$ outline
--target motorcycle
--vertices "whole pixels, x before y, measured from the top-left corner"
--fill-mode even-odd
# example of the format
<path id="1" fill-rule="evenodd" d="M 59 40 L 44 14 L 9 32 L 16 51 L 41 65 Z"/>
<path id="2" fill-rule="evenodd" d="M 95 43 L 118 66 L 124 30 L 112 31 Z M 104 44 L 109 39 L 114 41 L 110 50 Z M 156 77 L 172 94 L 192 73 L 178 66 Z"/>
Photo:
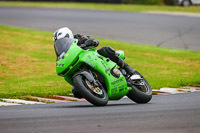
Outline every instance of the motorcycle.
<path id="1" fill-rule="evenodd" d="M 131 76 L 127 74 L 125 70 L 117 66 L 114 62 L 107 58 L 99 54 L 96 49 L 92 48 L 85 50 L 77 45 L 78 41 L 77 39 L 63 38 L 56 41 L 54 46 L 56 51 L 57 55 L 56 71 L 58 75 L 63 77 L 70 85 L 74 86 L 77 92 L 90 103 L 96 106 L 104 106 L 108 104 L 108 100 L 118 100 L 126 96 L 135 102 L 140 104 L 147 103 L 151 100 L 152 96 L 152 90 L 149 84 L 145 78 L 138 72 Z M 120 58 L 125 59 L 124 52 L 120 50 L 116 52 Z M 65 47 L 60 48 L 60 44 Z"/>

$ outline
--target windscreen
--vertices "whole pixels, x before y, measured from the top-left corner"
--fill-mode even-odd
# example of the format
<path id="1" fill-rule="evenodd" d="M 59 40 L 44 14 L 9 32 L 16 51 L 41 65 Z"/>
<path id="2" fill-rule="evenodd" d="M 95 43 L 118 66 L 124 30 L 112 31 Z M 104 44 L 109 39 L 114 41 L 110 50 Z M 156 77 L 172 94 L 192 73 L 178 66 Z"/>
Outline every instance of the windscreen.
<path id="1" fill-rule="evenodd" d="M 64 51 L 66 53 L 68 51 L 74 40 L 74 39 L 69 38 L 65 37 L 67 38 L 62 38 L 57 40 L 54 44 L 55 51 L 58 58 Z"/>

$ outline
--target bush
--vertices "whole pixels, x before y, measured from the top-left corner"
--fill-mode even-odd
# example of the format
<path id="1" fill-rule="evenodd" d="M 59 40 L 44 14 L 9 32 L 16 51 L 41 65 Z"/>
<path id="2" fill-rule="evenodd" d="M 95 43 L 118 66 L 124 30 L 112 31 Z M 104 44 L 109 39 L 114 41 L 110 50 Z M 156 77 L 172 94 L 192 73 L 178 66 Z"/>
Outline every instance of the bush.
<path id="1" fill-rule="evenodd" d="M 139 4 L 154 5 L 159 5 L 168 4 L 172 4 L 172 0 L 122 0 L 122 3 L 129 4 Z"/>
<path id="2" fill-rule="evenodd" d="M 163 0 L 164 4 L 169 5 L 174 5 L 174 1 L 172 0 Z"/>

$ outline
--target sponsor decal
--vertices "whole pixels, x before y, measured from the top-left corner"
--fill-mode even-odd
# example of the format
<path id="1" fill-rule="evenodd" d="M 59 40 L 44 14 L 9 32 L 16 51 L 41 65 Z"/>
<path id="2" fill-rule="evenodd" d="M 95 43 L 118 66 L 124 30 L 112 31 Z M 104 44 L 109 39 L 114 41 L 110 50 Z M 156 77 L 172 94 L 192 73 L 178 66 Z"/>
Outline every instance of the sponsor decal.
<path id="1" fill-rule="evenodd" d="M 93 67 L 94 67 L 94 65 L 86 60 L 83 61 L 88 64 Z"/>
<path id="2" fill-rule="evenodd" d="M 111 90 L 112 95 L 116 94 L 115 93 L 123 91 L 125 89 L 123 84 L 122 86 L 116 87 L 111 89 Z"/>
<path id="3" fill-rule="evenodd" d="M 65 56 L 69 56 L 69 53 L 66 53 Z"/>
<path id="4" fill-rule="evenodd" d="M 122 78 L 120 79 L 119 79 L 111 83 L 113 85 L 117 84 L 124 81 L 123 80 Z"/>
<path id="5" fill-rule="evenodd" d="M 122 85 L 118 87 L 119 89 L 124 88 L 124 85 Z"/>
<path id="6" fill-rule="evenodd" d="M 121 88 L 120 90 L 119 88 L 119 92 L 123 91 L 124 89 L 125 88 Z"/>
<path id="7" fill-rule="evenodd" d="M 106 66 L 104 62 L 102 60 L 101 62 L 104 67 L 105 69 L 106 67 Z"/>
<path id="8" fill-rule="evenodd" d="M 56 62 L 56 66 L 63 67 L 64 65 L 65 64 L 57 63 Z"/>
<path id="9" fill-rule="evenodd" d="M 64 59 L 65 52 L 62 52 L 60 56 L 58 57 Z"/>
<path id="10" fill-rule="evenodd" d="M 91 61 L 92 59 L 90 55 L 87 56 Z"/>
<path id="11" fill-rule="evenodd" d="M 109 74 L 107 73 L 110 72 L 111 69 L 106 67 L 105 63 L 103 62 L 105 61 L 101 61 L 101 62 L 105 69 L 105 73 Z"/>
<path id="12" fill-rule="evenodd" d="M 116 88 L 112 88 L 111 91 L 112 95 L 114 93 L 117 93 L 117 86 Z"/>

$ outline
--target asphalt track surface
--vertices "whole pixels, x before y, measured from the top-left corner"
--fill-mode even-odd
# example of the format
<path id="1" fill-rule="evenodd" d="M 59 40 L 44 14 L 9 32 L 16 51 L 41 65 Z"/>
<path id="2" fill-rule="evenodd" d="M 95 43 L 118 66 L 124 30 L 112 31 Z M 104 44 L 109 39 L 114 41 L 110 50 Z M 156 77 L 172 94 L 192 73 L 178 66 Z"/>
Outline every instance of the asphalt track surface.
<path id="1" fill-rule="evenodd" d="M 92 105 L 87 102 L 80 102 L 58 103 L 56 104 L 52 103 L 44 105 L 24 105 L 20 106 L 0 107 L 0 132 L 3 133 L 72 133 L 200 133 L 200 92 L 195 93 L 179 94 L 175 95 L 161 96 L 154 96 L 150 103 L 146 104 L 137 104 L 133 102 L 128 99 L 123 99 L 119 101 L 113 101 L 109 102 L 107 106 L 103 107 L 96 107 Z"/>
<path id="2" fill-rule="evenodd" d="M 46 31 L 52 32 L 61 27 L 66 26 L 70 27 L 74 33 L 81 33 L 87 35 L 109 39 L 134 43 L 143 44 L 153 45 L 172 48 L 185 49 L 195 50 L 200 51 L 200 17 L 191 17 L 179 16 L 151 14 L 136 13 L 122 12 L 104 11 L 69 9 L 42 8 L 33 8 L 11 7 L 0 7 L 0 24 L 17 26 L 24 27 Z"/>

